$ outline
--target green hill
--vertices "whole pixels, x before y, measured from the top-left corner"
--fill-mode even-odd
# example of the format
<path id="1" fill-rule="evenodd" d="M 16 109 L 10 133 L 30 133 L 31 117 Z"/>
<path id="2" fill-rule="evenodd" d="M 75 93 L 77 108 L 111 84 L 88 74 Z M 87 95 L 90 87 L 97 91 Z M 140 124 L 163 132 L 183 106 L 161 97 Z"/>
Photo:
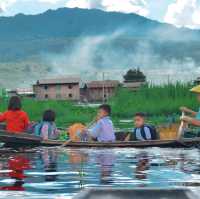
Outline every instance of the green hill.
<path id="1" fill-rule="evenodd" d="M 138 66 L 147 68 L 156 67 L 166 67 L 163 63 L 170 62 L 174 60 L 180 64 L 184 64 L 185 60 L 189 60 L 197 66 L 200 62 L 199 54 L 200 50 L 200 44 L 199 39 L 200 35 L 200 31 L 183 28 L 177 28 L 171 25 L 160 23 L 140 16 L 135 14 L 126 14 L 114 12 L 107 12 L 96 10 L 62 8 L 57 10 L 50 10 L 44 13 L 37 15 L 26 15 L 20 14 L 13 17 L 0 17 L 0 86 L 9 87 L 23 86 L 30 84 L 38 78 L 47 75 L 54 75 L 59 71 L 66 73 L 85 69 L 85 71 L 95 68 L 102 68 L 111 69 L 116 67 L 123 68 L 134 66 Z"/>

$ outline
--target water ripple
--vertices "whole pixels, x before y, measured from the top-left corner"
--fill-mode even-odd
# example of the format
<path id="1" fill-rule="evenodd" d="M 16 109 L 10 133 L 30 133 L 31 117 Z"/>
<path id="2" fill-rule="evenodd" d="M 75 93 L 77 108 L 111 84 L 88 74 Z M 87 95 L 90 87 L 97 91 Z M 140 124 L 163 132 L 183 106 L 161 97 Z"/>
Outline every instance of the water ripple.
<path id="1" fill-rule="evenodd" d="M 157 148 L 141 149 L 72 149 L 46 148 L 37 148 L 32 151 L 21 153 L 12 150 L 6 153 L 0 151 L 0 189 L 2 190 L 0 198 L 14 198 L 47 199 L 57 199 L 70 198 L 82 189 L 89 187 L 107 187 L 122 188 L 151 187 L 169 188 L 172 187 L 189 187 L 196 188 L 200 187 L 200 151 L 197 149 L 161 149 Z"/>

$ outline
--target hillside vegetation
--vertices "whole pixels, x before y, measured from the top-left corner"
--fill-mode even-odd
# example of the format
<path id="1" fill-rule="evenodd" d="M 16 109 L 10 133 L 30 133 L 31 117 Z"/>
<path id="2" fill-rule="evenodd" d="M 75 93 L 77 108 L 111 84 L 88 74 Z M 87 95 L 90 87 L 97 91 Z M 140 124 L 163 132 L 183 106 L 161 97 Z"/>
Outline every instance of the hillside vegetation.
<path id="1" fill-rule="evenodd" d="M 200 50 L 200 40 L 199 42 L 200 31 L 183 28 L 177 28 L 171 25 L 160 23 L 140 16 L 135 14 L 126 14 L 114 12 L 106 12 L 99 10 L 77 9 L 62 8 L 57 10 L 50 10 L 44 13 L 36 15 L 26 15 L 20 14 L 13 17 L 0 17 L 0 87 L 13 87 L 30 86 L 32 82 L 44 75 L 57 75 L 57 69 L 66 73 L 75 73 L 79 70 L 74 71 L 73 68 L 79 69 L 81 74 L 83 70 L 94 69 L 105 69 L 138 67 L 149 69 L 153 67 L 161 68 L 171 66 L 177 67 L 177 65 L 183 66 L 186 64 L 197 66 L 200 64 L 199 52 Z"/>

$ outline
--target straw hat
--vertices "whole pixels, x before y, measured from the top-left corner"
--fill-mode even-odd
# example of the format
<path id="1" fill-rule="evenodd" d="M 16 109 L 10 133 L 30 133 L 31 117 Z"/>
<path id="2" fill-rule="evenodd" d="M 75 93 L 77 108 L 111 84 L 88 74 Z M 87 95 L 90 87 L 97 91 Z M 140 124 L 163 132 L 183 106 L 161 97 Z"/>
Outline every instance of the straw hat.
<path id="1" fill-rule="evenodd" d="M 199 93 L 200 95 L 200 85 L 196 86 L 189 90 L 192 92 L 197 93 Z"/>

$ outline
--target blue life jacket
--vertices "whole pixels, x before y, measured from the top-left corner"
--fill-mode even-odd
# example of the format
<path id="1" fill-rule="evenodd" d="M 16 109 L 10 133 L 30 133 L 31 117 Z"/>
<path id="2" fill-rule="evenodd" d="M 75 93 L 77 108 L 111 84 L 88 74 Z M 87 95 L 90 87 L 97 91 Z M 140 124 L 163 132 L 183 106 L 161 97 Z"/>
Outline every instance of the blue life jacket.
<path id="1" fill-rule="evenodd" d="M 48 126 L 48 136 L 50 139 L 52 130 L 52 124 L 51 126 L 50 122 L 46 122 L 42 121 L 40 122 L 36 124 L 35 123 L 34 129 L 34 133 L 33 131 L 34 135 L 39 136 L 41 136 L 41 130 L 43 126 L 43 125 L 47 124 Z"/>
<path id="2" fill-rule="evenodd" d="M 141 141 L 150 140 L 156 140 L 158 137 L 158 135 L 155 127 L 154 126 L 145 124 L 143 127 L 139 128 L 135 128 L 132 134 L 131 135 L 130 140 L 132 141 L 137 140 Z"/>

